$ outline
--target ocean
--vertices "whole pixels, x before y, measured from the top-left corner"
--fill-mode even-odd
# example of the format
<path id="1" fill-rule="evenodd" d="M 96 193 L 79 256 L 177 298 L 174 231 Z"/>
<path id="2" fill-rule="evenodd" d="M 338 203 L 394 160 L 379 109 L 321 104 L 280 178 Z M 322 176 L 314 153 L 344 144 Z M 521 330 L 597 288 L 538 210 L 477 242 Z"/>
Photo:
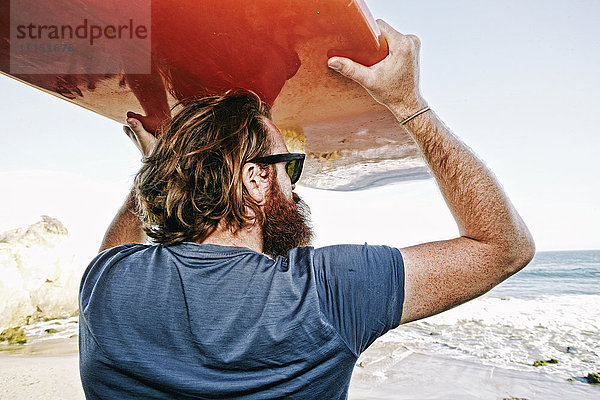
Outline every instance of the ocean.
<path id="1" fill-rule="evenodd" d="M 559 378 L 582 380 L 589 372 L 600 373 L 600 251 L 562 251 L 558 252 L 539 252 L 527 267 L 481 297 L 438 315 L 398 327 L 378 340 L 377 345 L 387 348 L 393 357 L 402 358 L 413 352 L 475 362 L 490 366 L 521 371 L 541 371 L 555 375 Z M 535 367 L 533 363 L 539 360 L 546 361 L 554 358 L 559 363 Z"/>

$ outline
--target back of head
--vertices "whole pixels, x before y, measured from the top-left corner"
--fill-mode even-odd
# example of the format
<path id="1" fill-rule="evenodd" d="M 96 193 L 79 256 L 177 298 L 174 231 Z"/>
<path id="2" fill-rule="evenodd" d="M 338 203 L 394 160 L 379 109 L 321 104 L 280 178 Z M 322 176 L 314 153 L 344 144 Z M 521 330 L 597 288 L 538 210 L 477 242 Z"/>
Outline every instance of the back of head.
<path id="1" fill-rule="evenodd" d="M 268 131 L 264 123 L 264 118 L 270 118 L 270 108 L 251 92 L 238 92 L 179 103 L 182 107 L 164 129 L 150 155 L 145 159 L 134 183 L 136 191 L 139 215 L 148 236 L 158 243 L 168 245 L 189 241 L 200 241 L 212 232 L 221 219 L 235 231 L 249 220 L 245 206 L 259 210 L 242 183 L 241 170 L 243 165 L 251 159 L 269 154 L 270 146 Z"/>

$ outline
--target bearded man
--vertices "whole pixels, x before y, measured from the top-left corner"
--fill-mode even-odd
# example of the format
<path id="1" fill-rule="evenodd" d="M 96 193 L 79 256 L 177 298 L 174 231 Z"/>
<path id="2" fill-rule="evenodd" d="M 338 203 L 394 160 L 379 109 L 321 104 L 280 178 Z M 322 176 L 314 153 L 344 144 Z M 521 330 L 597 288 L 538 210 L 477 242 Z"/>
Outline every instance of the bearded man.
<path id="1" fill-rule="evenodd" d="M 420 44 L 416 36 L 400 34 L 382 21 L 378 22 L 391 50 L 387 58 L 370 68 L 342 58 L 330 58 L 328 66 L 362 85 L 376 100 L 387 106 L 417 142 L 457 223 L 461 236 L 455 239 L 403 248 L 362 245 L 341 245 L 315 249 L 309 246 L 311 235 L 307 208 L 293 192 L 305 155 L 289 153 L 281 134 L 271 120 L 268 107 L 251 93 L 235 93 L 186 102 L 164 129 L 156 142 L 137 119 L 130 118 L 131 136 L 145 156 L 130 196 L 107 231 L 101 249 L 84 274 L 80 294 L 80 372 L 87 398 L 132 398 L 346 399 L 352 371 L 358 356 L 376 339 L 398 325 L 439 313 L 482 294 L 526 265 L 534 254 L 533 242 L 527 229 L 496 180 L 480 160 L 449 131 L 423 100 L 419 88 L 418 55 Z M 147 235 L 154 244 L 145 244 Z"/>

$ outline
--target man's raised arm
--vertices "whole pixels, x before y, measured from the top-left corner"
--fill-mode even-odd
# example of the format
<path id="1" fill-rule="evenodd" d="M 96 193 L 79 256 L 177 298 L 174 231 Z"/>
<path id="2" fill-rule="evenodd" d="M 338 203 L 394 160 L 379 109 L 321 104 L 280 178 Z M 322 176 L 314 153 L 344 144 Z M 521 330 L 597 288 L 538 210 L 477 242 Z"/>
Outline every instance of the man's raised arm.
<path id="1" fill-rule="evenodd" d="M 110 248 L 129 243 L 146 243 L 146 235 L 143 230 L 141 222 L 135 214 L 135 197 L 133 189 L 132 189 L 124 203 L 117 213 L 107 230 L 102 241 L 99 251 L 100 252 Z M 127 121 L 130 127 L 125 126 L 124 131 L 140 151 L 143 157 L 148 156 L 156 139 L 152 134 L 146 131 L 138 119 L 129 117 Z"/>
<path id="2" fill-rule="evenodd" d="M 428 110 L 413 118 L 404 125 L 419 147 L 459 228 L 460 237 L 451 240 L 427 243 L 401 249 L 405 266 L 405 297 L 402 319 L 404 323 L 434 315 L 483 294 L 525 266 L 534 255 L 534 244 L 529 231 L 492 173 L 475 155 L 470 149 L 454 136 L 433 111 Z M 383 21 L 377 21 L 389 45 L 390 53 L 386 59 L 371 67 L 366 67 L 346 59 L 335 57 L 329 60 L 329 66 L 360 84 L 379 102 L 389 108 L 401 123 L 427 106 L 420 93 L 419 84 L 419 59 L 420 41 L 415 35 L 401 35 Z"/>

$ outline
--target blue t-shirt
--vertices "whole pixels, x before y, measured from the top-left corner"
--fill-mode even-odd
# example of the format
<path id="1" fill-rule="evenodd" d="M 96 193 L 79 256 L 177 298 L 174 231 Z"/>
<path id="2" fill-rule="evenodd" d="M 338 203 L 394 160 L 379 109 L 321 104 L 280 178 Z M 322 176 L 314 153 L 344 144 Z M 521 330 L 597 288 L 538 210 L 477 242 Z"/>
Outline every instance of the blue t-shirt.
<path id="1" fill-rule="evenodd" d="M 83 276 L 80 291 L 80 374 L 87 399 L 170 399 L 174 398 L 299 399 L 346 399 L 352 371 L 358 356 L 377 338 L 400 324 L 404 292 L 404 267 L 399 249 L 382 246 L 339 245 L 316 249 L 311 247 L 295 248 L 285 257 L 270 258 L 246 248 L 185 243 L 173 246 L 124 245 L 104 251 L 93 260 Z"/>

